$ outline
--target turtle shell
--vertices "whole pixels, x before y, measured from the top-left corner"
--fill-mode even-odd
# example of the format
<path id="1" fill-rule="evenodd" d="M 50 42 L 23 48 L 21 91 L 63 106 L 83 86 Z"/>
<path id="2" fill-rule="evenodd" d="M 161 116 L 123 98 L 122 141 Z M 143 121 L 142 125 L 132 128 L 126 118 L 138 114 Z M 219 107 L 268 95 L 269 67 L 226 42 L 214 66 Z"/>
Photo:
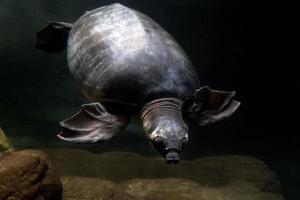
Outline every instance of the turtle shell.
<path id="1" fill-rule="evenodd" d="M 146 103 L 148 101 L 163 97 L 174 97 L 182 99 L 192 95 L 195 89 L 200 87 L 197 75 L 190 61 L 183 50 L 174 39 L 159 25 L 147 16 L 139 12 L 119 4 L 112 4 L 87 12 L 75 22 L 70 32 L 68 42 L 68 62 L 70 71 L 74 78 L 79 84 L 82 91 L 90 100 L 97 101 L 104 101 L 121 102 L 126 104 L 135 105 Z"/>

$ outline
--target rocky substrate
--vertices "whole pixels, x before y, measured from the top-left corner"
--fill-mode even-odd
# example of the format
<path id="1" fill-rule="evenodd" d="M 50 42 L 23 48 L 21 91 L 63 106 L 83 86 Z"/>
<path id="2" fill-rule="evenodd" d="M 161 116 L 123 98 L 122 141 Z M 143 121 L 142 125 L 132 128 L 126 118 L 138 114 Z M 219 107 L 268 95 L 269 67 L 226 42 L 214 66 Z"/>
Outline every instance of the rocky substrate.
<path id="1" fill-rule="evenodd" d="M 253 157 L 241 156 L 223 156 L 202 158 L 189 161 L 183 161 L 177 165 L 167 165 L 161 158 L 155 157 L 146 157 L 135 153 L 119 152 L 114 152 L 98 154 L 93 154 L 82 150 L 70 149 L 58 149 L 54 150 L 45 150 L 53 161 L 62 175 L 62 181 L 64 189 L 64 199 L 67 200 L 173 200 L 283 200 L 281 193 L 280 184 L 275 175 L 263 162 Z"/>
<path id="2" fill-rule="evenodd" d="M 21 151 L 10 152 L 5 154 L 0 157 L 0 200 L 62 200 L 62 186 L 59 177 L 56 173 L 46 154 L 42 152 L 33 150 L 25 150 Z"/>

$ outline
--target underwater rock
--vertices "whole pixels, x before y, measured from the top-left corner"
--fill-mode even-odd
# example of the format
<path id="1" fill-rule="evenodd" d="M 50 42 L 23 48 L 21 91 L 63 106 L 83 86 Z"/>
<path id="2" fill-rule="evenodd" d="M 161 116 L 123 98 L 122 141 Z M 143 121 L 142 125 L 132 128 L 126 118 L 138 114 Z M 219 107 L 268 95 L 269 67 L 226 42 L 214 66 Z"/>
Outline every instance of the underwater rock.
<path id="1" fill-rule="evenodd" d="M 91 153 L 83 150 L 73 149 L 51 149 L 46 151 L 51 159 L 56 165 L 58 169 L 63 176 L 62 180 L 64 188 L 64 196 L 66 200 L 108 199 L 113 200 L 166 200 L 170 199 L 175 200 L 222 200 L 285 200 L 281 194 L 281 186 L 275 174 L 261 161 L 253 157 L 232 155 L 224 156 L 205 157 L 187 161 L 183 160 L 179 165 L 164 165 L 159 157 L 148 157 L 134 153 L 126 152 L 107 152 L 99 154 Z"/>
<path id="2" fill-rule="evenodd" d="M 13 151 L 13 148 L 9 141 L 4 132 L 1 128 L 0 126 L 0 156 L 2 152 L 3 153 Z"/>
<path id="3" fill-rule="evenodd" d="M 54 170 L 52 165 L 49 161 L 48 156 L 44 153 L 39 151 L 31 150 L 23 150 L 6 154 L 0 158 L 0 200 L 61 200 L 62 196 L 62 188 L 60 180 L 58 176 Z"/>
<path id="4" fill-rule="evenodd" d="M 160 179 L 137 179 L 131 180 L 118 184 L 102 179 L 82 177 L 73 177 L 71 176 L 62 178 L 64 189 L 64 200 L 96 200 L 100 199 L 105 200 L 242 200 L 284 200 L 284 198 L 278 193 L 267 192 L 262 190 L 254 184 L 250 184 L 242 180 L 236 180 L 224 187 L 211 187 L 207 185 L 201 185 L 197 182 L 185 179 L 174 178 Z"/>
<path id="5" fill-rule="evenodd" d="M 80 177 L 74 177 L 70 176 L 72 177 L 62 177 L 62 181 L 64 190 L 64 200 L 96 200 L 102 200 L 109 199 L 113 196 L 114 190 L 116 184 L 111 181 L 103 180 L 94 178 Z"/>
<path id="6" fill-rule="evenodd" d="M 284 200 L 279 195 L 271 193 L 264 193 L 258 188 L 244 181 L 235 181 L 224 187 L 212 187 L 206 186 L 190 180 L 169 178 L 170 179 L 139 179 L 128 181 L 124 183 L 119 185 L 115 190 L 114 200 L 130 199 L 135 200 L 240 200 L 238 199 L 249 200 L 263 199 L 266 200 Z"/>

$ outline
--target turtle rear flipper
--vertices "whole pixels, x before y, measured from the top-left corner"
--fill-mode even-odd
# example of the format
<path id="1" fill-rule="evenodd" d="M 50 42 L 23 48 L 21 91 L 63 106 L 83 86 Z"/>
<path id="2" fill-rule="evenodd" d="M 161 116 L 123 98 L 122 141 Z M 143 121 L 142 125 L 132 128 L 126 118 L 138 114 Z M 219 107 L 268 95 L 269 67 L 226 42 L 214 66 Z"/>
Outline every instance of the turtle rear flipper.
<path id="1" fill-rule="evenodd" d="M 72 28 L 72 24 L 67 23 L 63 22 L 49 22 L 49 23 L 38 31 L 37 30 L 36 37 L 36 47 L 39 49 L 44 50 L 51 53 L 57 53 L 62 51 L 66 49 L 67 45 L 68 35 L 69 37 L 69 32 Z"/>
<path id="2" fill-rule="evenodd" d="M 130 121 L 130 117 L 108 113 L 104 106 L 99 103 L 93 103 L 87 104 L 82 105 L 81 110 L 76 114 L 70 118 L 65 120 L 60 123 L 60 126 L 64 129 L 58 136 L 60 139 L 72 142 L 79 143 L 95 143 L 101 141 L 106 141 L 122 132 L 126 127 Z"/>
<path id="3" fill-rule="evenodd" d="M 183 115 L 186 120 L 196 125 L 201 126 L 205 126 L 209 124 L 221 121 L 231 116 L 237 109 L 240 105 L 240 103 L 232 98 L 235 96 L 235 91 L 228 91 L 230 92 L 223 91 L 213 90 L 206 86 L 195 91 L 195 95 L 190 99 L 185 102 L 183 106 Z"/>

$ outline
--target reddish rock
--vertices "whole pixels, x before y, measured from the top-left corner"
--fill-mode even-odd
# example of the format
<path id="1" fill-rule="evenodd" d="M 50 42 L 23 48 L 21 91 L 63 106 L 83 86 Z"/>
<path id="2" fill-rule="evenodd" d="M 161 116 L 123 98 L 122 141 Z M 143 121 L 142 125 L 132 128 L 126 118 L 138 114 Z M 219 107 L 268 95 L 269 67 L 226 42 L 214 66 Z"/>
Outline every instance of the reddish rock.
<path id="1" fill-rule="evenodd" d="M 60 180 L 58 176 L 53 169 L 52 165 L 49 161 L 48 156 L 44 153 L 39 151 L 31 150 L 25 150 L 13 152 L 6 154 L 0 158 L 0 200 L 62 200 L 62 186 Z"/>

